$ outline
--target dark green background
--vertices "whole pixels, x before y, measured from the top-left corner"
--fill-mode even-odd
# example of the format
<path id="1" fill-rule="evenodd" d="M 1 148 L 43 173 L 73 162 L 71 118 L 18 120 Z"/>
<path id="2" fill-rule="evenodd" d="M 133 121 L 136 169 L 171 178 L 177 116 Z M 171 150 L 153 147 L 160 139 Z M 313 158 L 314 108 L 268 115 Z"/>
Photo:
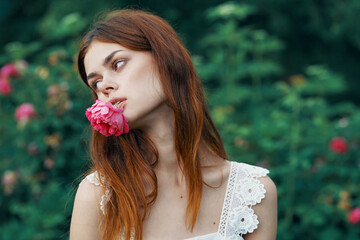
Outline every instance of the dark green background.
<path id="1" fill-rule="evenodd" d="M 278 240 L 311 239 L 359 239 L 359 225 L 351 225 L 347 219 L 349 212 L 360 205 L 360 156 L 359 152 L 360 138 L 359 82 L 360 42 L 360 0 L 318 0 L 251 0 L 227 2 L 207 0 L 193 1 L 88 1 L 60 0 L 46 1 L 0 0 L 0 66 L 23 59 L 30 64 L 20 77 L 11 77 L 12 94 L 6 96 L 0 95 L 0 176 L 15 174 L 15 181 L 9 186 L 2 185 L 0 196 L 0 239 L 67 239 L 74 195 L 82 174 L 87 170 L 88 157 L 87 148 L 89 133 L 88 122 L 83 113 L 92 103 L 91 95 L 75 71 L 74 62 L 80 39 L 101 12 L 126 7 L 145 9 L 162 16 L 170 22 L 192 55 L 194 63 L 206 90 L 211 113 L 225 143 L 230 159 L 266 167 L 277 186 L 279 205 Z M 23 126 L 14 119 L 15 108 L 26 102 L 33 104 L 37 113 L 36 117 Z M 349 149 L 343 154 L 336 154 L 329 149 L 329 142 L 336 136 L 344 137 Z M 59 89 L 55 95 L 49 94 L 49 89 Z"/>

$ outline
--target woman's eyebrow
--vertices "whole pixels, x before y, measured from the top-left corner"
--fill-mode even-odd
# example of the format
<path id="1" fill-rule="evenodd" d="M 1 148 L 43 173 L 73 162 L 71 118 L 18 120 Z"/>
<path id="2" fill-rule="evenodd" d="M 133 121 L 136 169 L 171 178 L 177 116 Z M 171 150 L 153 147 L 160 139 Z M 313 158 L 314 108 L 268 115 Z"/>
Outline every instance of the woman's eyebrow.
<path id="1" fill-rule="evenodd" d="M 118 52 L 122 51 L 124 50 L 117 50 L 115 51 L 114 51 L 106 57 L 103 63 L 103 66 L 105 66 L 110 62 L 114 55 Z"/>
<path id="2" fill-rule="evenodd" d="M 110 62 L 114 55 L 118 52 L 122 51 L 124 50 L 117 50 L 115 51 L 114 51 L 111 53 L 104 59 L 103 66 L 105 66 Z M 93 72 L 88 75 L 87 76 L 87 80 L 88 80 L 97 75 L 97 73 Z"/>

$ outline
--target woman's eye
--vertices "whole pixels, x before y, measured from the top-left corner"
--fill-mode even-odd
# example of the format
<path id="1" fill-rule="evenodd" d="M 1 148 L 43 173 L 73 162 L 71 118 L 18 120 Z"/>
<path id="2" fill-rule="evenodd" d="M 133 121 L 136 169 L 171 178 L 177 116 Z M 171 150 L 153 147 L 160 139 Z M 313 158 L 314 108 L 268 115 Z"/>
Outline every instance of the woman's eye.
<path id="1" fill-rule="evenodd" d="M 96 90 L 100 87 L 99 83 L 100 85 L 100 81 L 98 80 L 97 80 L 93 82 L 92 85 L 93 89 Z"/>
<path id="2" fill-rule="evenodd" d="M 125 60 L 121 60 L 116 62 L 113 64 L 113 66 L 115 71 L 117 71 L 125 62 Z"/>

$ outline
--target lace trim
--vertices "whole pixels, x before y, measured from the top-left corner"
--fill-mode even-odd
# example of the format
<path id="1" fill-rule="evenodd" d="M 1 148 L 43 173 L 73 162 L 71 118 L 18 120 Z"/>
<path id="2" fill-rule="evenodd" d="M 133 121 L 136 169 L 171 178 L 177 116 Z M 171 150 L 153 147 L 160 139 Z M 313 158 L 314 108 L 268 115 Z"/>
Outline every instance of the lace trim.
<path id="1" fill-rule="evenodd" d="M 105 194 L 101 195 L 100 208 L 103 214 L 105 215 L 105 206 L 108 201 L 109 201 L 110 197 L 110 192 L 108 188 L 105 188 Z M 94 172 L 86 176 L 86 178 L 89 182 L 94 184 L 98 186 L 104 186 L 100 183 L 99 178 L 97 171 Z M 101 181 L 104 183 L 105 183 L 105 178 L 102 176 L 100 176 Z"/>
<path id="2" fill-rule="evenodd" d="M 223 207 L 222 211 L 219 225 L 218 232 L 221 236 L 225 236 L 226 228 L 226 219 L 228 219 L 228 218 L 230 207 L 232 191 L 229 189 L 233 189 L 234 187 L 235 180 L 237 171 L 233 170 L 238 166 L 231 162 L 230 171 L 230 173 L 226 190 L 226 192 L 224 200 Z"/>
<path id="3" fill-rule="evenodd" d="M 216 239 L 218 240 L 222 239 L 231 240 L 243 240 L 243 234 L 251 233 L 258 228 L 259 221 L 257 216 L 252 208 L 252 206 L 260 203 L 263 198 L 265 198 L 266 191 L 263 184 L 257 179 L 267 175 L 269 171 L 263 168 L 243 163 L 231 162 L 232 165 L 223 207 L 218 233 Z"/>

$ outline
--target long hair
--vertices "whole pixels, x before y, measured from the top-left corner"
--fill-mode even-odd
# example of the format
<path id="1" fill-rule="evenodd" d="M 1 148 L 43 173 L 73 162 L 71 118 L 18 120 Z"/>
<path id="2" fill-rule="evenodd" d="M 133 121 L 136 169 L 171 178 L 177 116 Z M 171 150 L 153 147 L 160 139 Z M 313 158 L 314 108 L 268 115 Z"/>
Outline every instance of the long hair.
<path id="1" fill-rule="evenodd" d="M 151 13 L 139 10 L 117 10 L 109 13 L 88 32 L 82 40 L 77 59 L 78 71 L 83 81 L 87 84 L 87 79 L 84 64 L 84 59 L 89 47 L 94 40 L 108 43 L 116 43 L 131 50 L 140 51 L 150 51 L 157 65 L 163 90 L 166 96 L 167 104 L 172 108 L 174 115 L 174 138 L 177 159 L 182 171 L 188 180 L 189 195 L 187 200 L 186 219 L 185 225 L 192 231 L 195 225 L 202 195 L 203 180 L 198 150 L 200 141 L 211 151 L 223 159 L 228 159 L 223 143 L 207 109 L 202 85 L 198 78 L 189 53 L 181 43 L 172 27 L 163 19 Z M 158 190 L 156 177 L 154 169 L 158 160 L 158 153 L 154 144 L 146 134 L 138 129 L 132 129 L 129 133 L 118 136 L 106 137 L 93 130 L 91 144 L 91 156 L 94 167 L 101 175 L 105 176 L 106 184 L 111 191 L 110 204 L 106 204 L 102 240 L 113 240 L 119 233 L 123 233 L 126 239 L 130 239 L 131 233 L 135 233 L 135 239 L 142 239 L 142 224 L 151 206 L 156 200 Z M 93 91 L 93 97 L 97 98 Z"/>

